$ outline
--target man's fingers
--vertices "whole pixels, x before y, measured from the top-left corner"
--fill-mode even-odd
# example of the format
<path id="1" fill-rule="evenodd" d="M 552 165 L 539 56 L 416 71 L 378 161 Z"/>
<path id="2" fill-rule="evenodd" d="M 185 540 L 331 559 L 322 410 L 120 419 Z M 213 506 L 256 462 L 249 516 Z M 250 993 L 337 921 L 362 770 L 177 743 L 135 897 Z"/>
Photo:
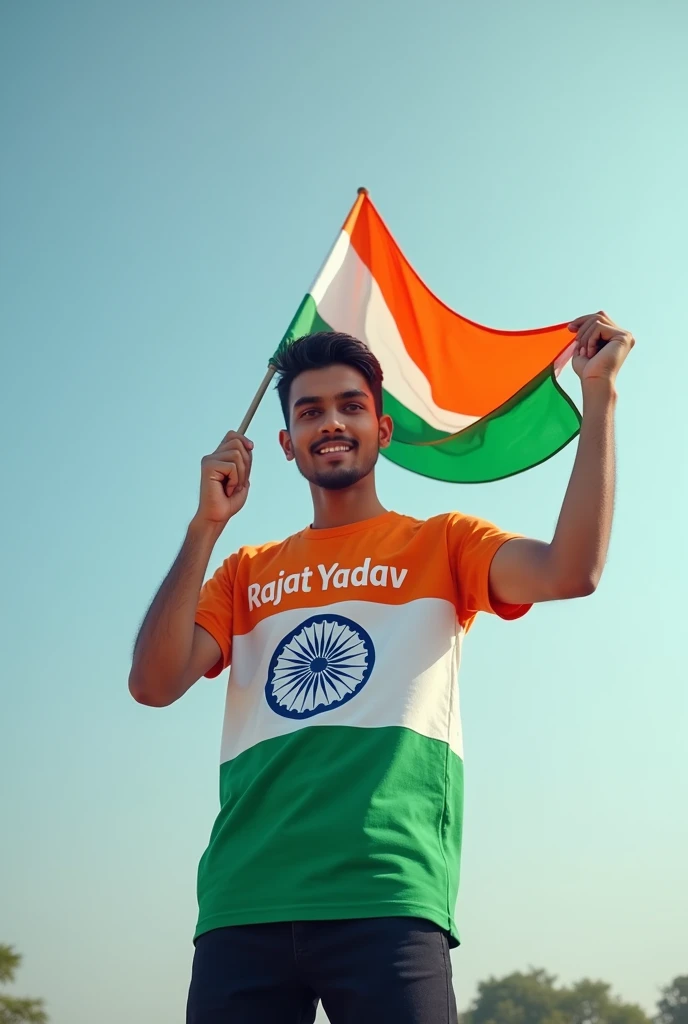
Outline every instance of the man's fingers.
<path id="1" fill-rule="evenodd" d="M 216 458 L 224 461 L 231 460 L 239 460 L 248 468 L 251 464 L 252 460 L 251 453 L 240 444 L 232 444 L 230 441 L 227 445 L 223 446 L 207 456 L 210 460 Z"/>
<path id="2" fill-rule="evenodd" d="M 575 330 L 576 334 L 575 342 L 576 346 L 576 354 L 580 356 L 585 355 L 589 356 L 591 354 L 589 350 L 589 343 L 598 327 L 598 314 L 593 314 L 580 317 L 568 324 L 569 330 Z"/>
<path id="3" fill-rule="evenodd" d="M 582 325 L 597 314 L 586 314 L 577 318 L 573 320 L 567 325 L 570 331 L 577 332 L 581 325 Z"/>
<path id="4" fill-rule="evenodd" d="M 231 440 L 240 440 L 248 449 L 252 449 L 254 447 L 253 442 L 244 435 L 240 434 L 233 430 L 229 430 L 220 443 L 218 449 Z"/>
<path id="5" fill-rule="evenodd" d="M 250 473 L 252 462 L 252 454 L 251 449 L 245 447 L 242 441 L 237 438 L 234 438 L 224 444 L 211 456 L 224 461 L 233 461 L 239 463 L 243 466 L 245 477 Z"/>
<path id="6" fill-rule="evenodd" d="M 224 484 L 225 490 L 229 487 L 236 487 L 240 485 L 243 472 L 243 466 L 234 462 L 218 460 L 209 457 L 203 463 L 204 476 L 206 480 L 212 480 Z"/>
<path id="7" fill-rule="evenodd" d="M 599 319 L 611 324 L 614 324 L 611 318 L 603 309 L 595 313 L 582 315 L 573 320 L 567 325 L 570 330 L 574 331 L 578 331 L 582 325 L 586 323 L 586 321 L 593 321 Z"/>
<path id="8" fill-rule="evenodd" d="M 252 448 L 246 446 L 244 442 L 238 438 L 234 438 L 221 444 L 216 451 L 217 453 L 236 452 L 240 453 L 250 467 L 252 459 Z"/>
<path id="9" fill-rule="evenodd" d="M 596 319 L 583 326 L 578 335 L 578 343 L 582 354 L 589 353 L 594 347 L 596 342 L 600 336 L 600 325 Z"/>
<path id="10" fill-rule="evenodd" d="M 241 460 L 245 468 L 246 477 L 250 472 L 252 463 L 252 447 L 247 447 L 245 439 L 238 435 L 220 445 L 215 454 L 217 457 Z"/>
<path id="11" fill-rule="evenodd" d="M 592 357 L 596 352 L 600 348 L 616 334 L 622 331 L 603 310 L 591 316 L 581 317 L 569 324 L 569 329 L 577 328 L 576 338 L 577 354 Z"/>
<path id="12" fill-rule="evenodd" d="M 623 330 L 614 323 L 607 320 L 608 321 L 597 321 L 595 326 L 597 336 L 605 342 L 609 341 L 624 334 Z"/>
<path id="13" fill-rule="evenodd" d="M 234 486 L 241 485 L 245 482 L 246 476 L 246 467 L 242 460 L 238 458 L 231 459 L 216 458 L 211 463 L 211 472 L 218 478 L 229 480 Z"/>
<path id="14" fill-rule="evenodd" d="M 216 452 L 204 459 L 203 464 L 205 469 L 216 475 L 216 479 L 230 477 L 233 485 L 243 485 L 247 479 L 249 468 L 248 455 L 238 448 L 220 452 Z"/>

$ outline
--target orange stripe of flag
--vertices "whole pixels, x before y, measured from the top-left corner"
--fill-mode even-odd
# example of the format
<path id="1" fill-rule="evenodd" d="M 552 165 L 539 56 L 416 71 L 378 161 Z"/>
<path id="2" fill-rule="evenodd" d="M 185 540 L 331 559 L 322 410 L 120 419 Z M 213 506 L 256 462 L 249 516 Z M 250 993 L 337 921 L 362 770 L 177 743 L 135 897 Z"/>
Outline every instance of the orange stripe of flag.
<path id="1" fill-rule="evenodd" d="M 440 408 L 469 415 L 484 416 L 506 401 L 552 362 L 573 340 L 565 324 L 528 331 L 500 331 L 477 324 L 457 314 L 437 298 L 426 286 L 405 258 L 367 195 L 361 193 L 344 224 L 356 252 L 371 272 L 396 323 L 408 354 L 429 381 L 433 399 Z"/>

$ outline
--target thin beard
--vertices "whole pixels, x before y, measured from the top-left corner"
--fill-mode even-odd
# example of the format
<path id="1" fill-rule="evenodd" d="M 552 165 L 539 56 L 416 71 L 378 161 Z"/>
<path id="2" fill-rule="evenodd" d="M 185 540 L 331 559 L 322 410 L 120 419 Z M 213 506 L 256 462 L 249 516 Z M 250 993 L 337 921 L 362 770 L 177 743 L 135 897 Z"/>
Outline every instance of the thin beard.
<path id="1" fill-rule="evenodd" d="M 341 475 L 337 477 L 336 473 L 328 477 L 321 477 L 317 474 L 310 476 L 305 473 L 299 463 L 299 458 L 295 459 L 297 467 L 302 476 L 312 484 L 327 490 L 341 490 L 346 488 L 352 486 L 372 472 L 378 460 L 379 454 L 379 448 L 374 457 L 368 466 L 364 467 L 359 471 L 355 470 L 347 470 L 339 471 Z"/>

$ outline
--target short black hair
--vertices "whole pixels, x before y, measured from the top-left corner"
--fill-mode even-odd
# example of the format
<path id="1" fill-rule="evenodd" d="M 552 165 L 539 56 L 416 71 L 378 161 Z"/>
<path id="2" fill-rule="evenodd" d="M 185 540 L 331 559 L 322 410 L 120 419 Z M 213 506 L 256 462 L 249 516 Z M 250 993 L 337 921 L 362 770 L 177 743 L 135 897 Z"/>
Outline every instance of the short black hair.
<path id="1" fill-rule="evenodd" d="M 369 348 L 360 340 L 346 333 L 334 332 L 319 332 L 304 336 L 281 348 L 272 361 L 278 376 L 276 387 L 288 430 L 290 421 L 289 397 L 292 382 L 302 372 L 313 369 L 321 369 L 334 364 L 343 364 L 352 367 L 361 373 L 369 384 L 373 396 L 378 419 L 382 414 L 382 387 L 383 373 L 379 361 Z"/>

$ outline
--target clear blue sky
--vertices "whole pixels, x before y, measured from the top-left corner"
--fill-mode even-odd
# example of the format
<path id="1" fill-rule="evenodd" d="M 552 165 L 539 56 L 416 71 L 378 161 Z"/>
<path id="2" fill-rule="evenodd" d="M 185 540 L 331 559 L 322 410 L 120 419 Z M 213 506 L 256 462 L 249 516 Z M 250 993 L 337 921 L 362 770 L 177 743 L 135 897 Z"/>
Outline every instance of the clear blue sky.
<path id="1" fill-rule="evenodd" d="M 685 428 L 687 232 L 688 7 L 679 0 L 579 0 L 472 3 L 407 0 L 182 3 L 177 0 L 52 3 L 37 0 L 0 7 L 2 443 L 2 646 L 0 940 L 14 942 L 27 957 L 16 990 L 47 997 L 53 1024 L 181 1023 L 195 914 L 195 871 L 216 811 L 218 754 L 225 679 L 203 682 L 165 711 L 137 707 L 125 688 L 131 643 L 148 601 L 171 562 L 195 506 L 200 458 L 240 419 L 270 355 L 324 256 L 360 184 L 365 185 L 416 269 L 445 301 L 476 321 L 507 329 L 542 326 L 604 307 L 639 340 L 620 377 L 618 515 L 606 575 L 594 598 L 540 608 L 516 625 L 481 620 L 466 646 L 461 682 L 467 768 L 466 834 L 460 912 L 464 946 L 453 955 L 459 1004 L 466 1007 L 480 977 L 541 964 L 567 981 L 585 975 L 608 978 L 618 992 L 651 1008 L 659 985 L 688 968 L 685 626 L 686 537 Z M 378 469 L 381 498 L 389 507 L 423 517 L 457 507 L 537 537 L 550 537 L 574 456 L 573 446 L 551 462 L 516 479 L 471 489 L 425 481 L 385 463 Z M 214 565 L 239 544 L 283 537 L 310 521 L 309 491 L 277 447 L 278 405 L 270 394 L 251 429 L 256 448 L 251 502 L 215 549 Z"/>

